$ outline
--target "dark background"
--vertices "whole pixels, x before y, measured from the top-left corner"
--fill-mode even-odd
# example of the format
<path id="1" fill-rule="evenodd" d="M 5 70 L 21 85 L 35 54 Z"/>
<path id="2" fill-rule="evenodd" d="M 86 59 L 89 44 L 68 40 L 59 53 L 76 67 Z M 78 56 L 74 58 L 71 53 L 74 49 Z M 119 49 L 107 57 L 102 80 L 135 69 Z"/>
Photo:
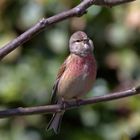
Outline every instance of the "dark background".
<path id="1" fill-rule="evenodd" d="M 44 105 L 48 104 L 51 96 L 51 90 L 59 68 L 69 53 L 68 48 L 68 42 L 72 33 L 78 30 L 82 30 L 86 32 L 93 41 L 95 48 L 94 53 L 98 66 L 98 70 L 97 79 L 91 91 L 86 97 L 90 97 L 107 94 L 107 93 L 117 91 L 124 90 L 140 84 L 140 2 L 136 1 L 131 3 L 110 8 L 97 6 L 93 6 L 89 9 L 87 14 L 79 18 L 72 18 L 48 27 L 42 32 L 4 58 L 0 66 L 0 109 L 15 108 L 20 106 L 25 107 Z M 51 139 L 82 140 L 140 140 L 140 96 L 136 96 L 118 100 L 81 107 L 66 112 L 63 121 L 60 134 L 55 136 L 52 132 L 46 132 L 46 126 L 51 116 L 52 115 L 40 115 L 17 117 L 13 117 L 4 119 L 0 119 L 0 140 L 47 140 Z M 1 47 L 25 31 L 44 17 L 50 17 L 62 11 L 70 9 L 80 2 L 77 0 L 73 1 L 67 0 L 0 0 L 0 45 Z"/>

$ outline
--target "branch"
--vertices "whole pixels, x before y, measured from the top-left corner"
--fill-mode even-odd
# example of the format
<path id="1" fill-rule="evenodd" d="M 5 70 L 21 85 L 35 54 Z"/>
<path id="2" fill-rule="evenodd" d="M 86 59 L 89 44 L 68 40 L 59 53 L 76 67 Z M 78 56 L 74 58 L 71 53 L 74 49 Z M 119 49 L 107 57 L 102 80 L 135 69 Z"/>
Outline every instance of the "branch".
<path id="1" fill-rule="evenodd" d="M 113 6 L 129 2 L 134 1 L 136 0 L 83 0 L 81 3 L 72 9 L 68 10 L 46 19 L 44 18 L 41 20 L 36 24 L 32 27 L 16 38 L 1 48 L 0 49 L 0 60 L 4 58 L 4 57 L 15 49 L 29 40 L 34 36 L 38 34 L 40 32 L 45 28 L 48 26 L 58 22 L 62 21 L 71 17 L 79 17 L 86 13 L 86 11 L 89 7 L 93 5 L 108 6 Z"/>
<path id="2" fill-rule="evenodd" d="M 140 86 L 139 86 L 135 88 L 134 88 L 124 91 L 112 93 L 106 95 L 94 97 L 94 98 L 79 100 L 77 105 L 77 101 L 73 100 L 71 101 L 65 101 L 65 104 L 63 105 L 58 104 L 52 105 L 41 106 L 35 107 L 24 108 L 20 107 L 15 109 L 11 109 L 0 111 L 0 118 L 4 118 L 14 116 L 28 115 L 39 114 L 53 113 L 58 112 L 64 109 L 66 110 L 71 109 L 76 107 L 80 107 L 82 105 L 86 105 L 93 104 L 106 101 L 110 101 L 126 97 L 130 96 L 134 96 L 135 95 L 140 94 Z"/>
<path id="3" fill-rule="evenodd" d="M 94 4 L 96 5 L 109 6 L 109 7 L 112 6 L 116 6 L 117 5 L 126 3 L 131 2 L 136 0 L 95 0 Z"/>

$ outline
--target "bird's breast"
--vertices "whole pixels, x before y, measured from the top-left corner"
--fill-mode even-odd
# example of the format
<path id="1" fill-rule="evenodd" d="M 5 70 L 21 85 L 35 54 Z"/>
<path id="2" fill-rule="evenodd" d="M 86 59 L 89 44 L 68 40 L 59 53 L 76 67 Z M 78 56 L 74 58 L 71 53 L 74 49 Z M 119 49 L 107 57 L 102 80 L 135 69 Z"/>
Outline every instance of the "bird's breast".
<path id="1" fill-rule="evenodd" d="M 64 97 L 62 98 L 70 99 L 75 97 L 76 98 L 77 98 L 87 93 L 92 87 L 96 77 L 96 63 L 93 57 L 94 56 L 86 57 L 88 58 L 82 57 L 76 56 L 78 57 L 72 58 L 72 59 L 69 64 L 67 68 L 63 74 L 60 80 L 58 88 L 58 95 Z"/>

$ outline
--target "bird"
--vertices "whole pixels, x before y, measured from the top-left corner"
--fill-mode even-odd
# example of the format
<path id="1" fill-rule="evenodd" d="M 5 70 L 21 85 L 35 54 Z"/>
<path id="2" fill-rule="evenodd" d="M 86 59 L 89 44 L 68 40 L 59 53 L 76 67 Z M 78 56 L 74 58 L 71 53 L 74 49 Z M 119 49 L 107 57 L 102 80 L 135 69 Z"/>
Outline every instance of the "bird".
<path id="1" fill-rule="evenodd" d="M 69 55 L 61 66 L 58 72 L 53 88 L 52 93 L 51 104 L 60 104 L 64 101 L 76 99 L 77 101 L 81 99 L 81 97 L 85 95 L 91 90 L 96 79 L 97 67 L 95 58 L 93 54 L 94 46 L 92 40 L 88 37 L 86 33 L 82 31 L 77 31 L 71 35 L 69 42 L 69 49 L 70 53 Z M 48 124 L 47 130 L 53 129 L 57 135 L 60 131 L 60 127 L 63 115 L 64 115 L 65 109 L 61 111 L 53 114 L 52 118 Z"/>

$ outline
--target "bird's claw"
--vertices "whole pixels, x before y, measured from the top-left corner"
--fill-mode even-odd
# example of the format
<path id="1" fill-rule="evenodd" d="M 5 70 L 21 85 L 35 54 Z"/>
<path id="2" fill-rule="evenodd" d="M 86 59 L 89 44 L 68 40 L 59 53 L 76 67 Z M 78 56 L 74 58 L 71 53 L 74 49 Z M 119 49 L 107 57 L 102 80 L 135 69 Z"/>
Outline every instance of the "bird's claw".
<path id="1" fill-rule="evenodd" d="M 65 110 L 68 105 L 67 101 L 64 100 L 64 98 L 62 98 L 61 103 L 60 102 L 62 110 Z"/>
<path id="2" fill-rule="evenodd" d="M 75 101 L 76 99 L 76 104 L 78 108 L 81 104 L 81 101 L 83 100 L 79 99 L 76 98 Z"/>

